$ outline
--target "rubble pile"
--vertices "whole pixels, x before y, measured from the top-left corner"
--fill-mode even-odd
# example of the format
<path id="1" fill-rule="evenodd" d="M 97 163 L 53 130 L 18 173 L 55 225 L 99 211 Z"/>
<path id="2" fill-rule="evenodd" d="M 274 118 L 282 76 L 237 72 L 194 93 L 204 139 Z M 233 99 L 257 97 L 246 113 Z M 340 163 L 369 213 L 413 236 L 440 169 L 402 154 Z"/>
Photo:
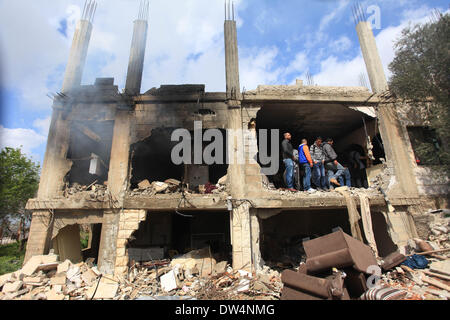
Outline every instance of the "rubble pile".
<path id="1" fill-rule="evenodd" d="M 450 298 L 450 263 L 448 243 L 448 233 L 439 235 L 441 240 L 447 237 L 446 241 L 434 242 L 426 241 L 419 239 L 411 239 L 407 245 L 383 258 L 376 259 L 368 246 L 342 232 L 338 231 L 328 235 L 312 240 L 303 243 L 307 257 L 306 262 L 301 262 L 300 267 L 293 270 L 285 270 L 282 275 L 282 280 L 284 285 L 281 300 L 313 300 L 320 299 L 347 300 L 351 299 L 374 300 L 432 300 L 441 299 L 446 300 Z M 448 219 L 442 216 L 429 226 L 431 230 L 437 226 L 448 228 Z M 382 271 L 378 274 L 375 269 Z"/>
<path id="2" fill-rule="evenodd" d="M 71 186 L 67 185 L 64 191 L 64 197 L 67 198 L 75 197 L 80 198 L 84 198 L 90 201 L 98 202 L 102 202 L 108 200 L 108 194 L 107 185 L 93 184 L 89 186 L 84 186 L 74 182 Z"/>
<path id="3" fill-rule="evenodd" d="M 255 276 L 243 270 L 234 271 L 231 267 L 227 266 L 226 271 L 216 272 L 207 276 L 202 276 L 198 270 L 187 270 L 176 268 L 166 267 L 150 269 L 136 265 L 132 268 L 126 279 L 121 280 L 119 290 L 120 300 L 132 300 L 144 297 L 177 297 L 186 300 L 264 300 L 278 300 L 280 295 L 282 284 L 280 278 L 279 273 L 275 271 L 267 271 Z"/>
<path id="4" fill-rule="evenodd" d="M 317 197 L 323 197 L 340 196 L 339 190 L 344 190 L 348 191 L 352 195 L 356 195 L 363 194 L 367 196 L 378 196 L 380 195 L 379 191 L 375 188 L 369 188 L 367 189 L 351 187 L 340 187 L 333 190 L 325 191 L 317 190 L 316 192 L 312 193 L 300 191 L 296 192 L 289 191 L 285 189 L 275 189 L 269 188 L 265 190 L 272 194 L 280 195 L 286 198 L 307 198 L 312 196 Z"/>
<path id="5" fill-rule="evenodd" d="M 0 300 L 133 300 L 145 297 L 172 297 L 201 300 L 242 300 L 279 299 L 282 285 L 279 273 L 265 266 L 257 275 L 241 270 L 233 270 L 225 260 L 218 263 L 210 257 L 209 248 L 193 251 L 185 255 L 169 260 L 135 263 L 124 276 L 117 277 L 101 274 L 95 266 L 89 261 L 73 264 L 68 260 L 59 263 L 57 255 L 35 256 L 28 261 L 20 271 L 0 276 Z"/>
<path id="6" fill-rule="evenodd" d="M 441 249 L 450 248 L 450 239 L 449 235 L 450 227 L 450 210 L 446 209 L 436 210 L 430 211 L 424 214 L 414 217 L 416 227 L 418 234 L 421 239 L 426 239 L 430 241 L 430 245 L 433 246 L 435 250 Z"/>
<path id="7" fill-rule="evenodd" d="M 157 194 L 173 194 L 180 193 L 183 191 L 187 194 L 195 193 L 204 194 L 218 194 L 225 191 L 225 185 L 220 183 L 214 185 L 210 183 L 203 185 L 198 186 L 195 191 L 186 189 L 182 190 L 182 184 L 179 180 L 173 179 L 169 179 L 163 182 L 155 181 L 151 183 L 147 180 L 144 180 L 139 183 L 137 188 L 134 189 L 129 192 L 129 196 L 153 196 Z"/>
<path id="8" fill-rule="evenodd" d="M 136 264 L 131 268 L 126 277 L 121 280 L 119 291 L 120 299 L 127 300 L 143 297 L 168 296 L 200 300 L 238 300 L 261 299 L 279 299 L 282 286 L 279 273 L 266 267 L 257 275 L 241 270 L 233 270 L 226 261 L 217 263 L 210 253 L 209 248 L 192 251 L 185 255 L 175 258 L 170 262 L 160 263 L 156 262 L 140 264 Z"/>
<path id="9" fill-rule="evenodd" d="M 5 300 L 80 300 L 103 299 L 111 299 L 115 298 L 118 287 L 117 281 L 104 277 L 91 262 L 73 264 L 68 260 L 59 263 L 57 255 L 47 255 L 45 256 L 34 256 L 19 270 L 15 272 L 0 276 L 0 299 Z"/>
<path id="10" fill-rule="evenodd" d="M 163 182 L 155 181 L 151 183 L 147 180 L 144 180 L 139 183 L 137 188 L 129 192 L 129 196 L 151 196 L 162 193 L 166 194 L 175 193 L 181 192 L 181 182 L 175 179 L 169 179 Z"/>
<path id="11" fill-rule="evenodd" d="M 412 264 L 407 262 L 398 263 L 390 268 L 390 270 L 381 276 L 381 281 L 384 285 L 405 290 L 415 299 L 421 300 L 430 299 L 450 299 L 450 215 L 448 210 L 434 210 L 420 216 L 427 223 L 416 223 L 418 234 L 422 237 L 429 240 L 423 240 L 419 238 L 409 239 L 408 244 L 398 249 L 397 255 L 401 255 L 409 259 L 417 260 L 417 256 L 421 256 L 424 262 L 423 266 Z"/>

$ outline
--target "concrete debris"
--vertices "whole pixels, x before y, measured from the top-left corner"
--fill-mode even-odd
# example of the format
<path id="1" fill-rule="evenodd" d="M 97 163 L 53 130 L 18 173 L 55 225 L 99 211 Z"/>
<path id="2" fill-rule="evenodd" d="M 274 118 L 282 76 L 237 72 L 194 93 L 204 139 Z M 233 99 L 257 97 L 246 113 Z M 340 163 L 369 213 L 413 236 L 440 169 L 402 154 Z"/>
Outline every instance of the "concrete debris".
<path id="1" fill-rule="evenodd" d="M 217 184 L 221 186 L 222 186 L 226 185 L 227 181 L 227 175 L 223 176 L 223 177 L 219 179 Z"/>
<path id="2" fill-rule="evenodd" d="M 75 183 L 70 186 L 68 184 L 63 192 L 64 198 L 85 199 L 94 202 L 100 202 L 107 201 L 109 198 L 107 187 L 106 185 L 95 184 L 90 186 L 85 186 Z"/>
<path id="3" fill-rule="evenodd" d="M 26 275 L 26 276 L 30 276 L 36 272 L 41 265 L 45 266 L 46 265 L 55 265 L 53 264 L 57 262 L 59 256 L 55 255 L 46 255 L 48 256 L 41 255 L 37 255 L 39 256 L 34 256 L 30 259 L 28 261 L 23 267 L 20 271 L 20 273 Z"/>
<path id="4" fill-rule="evenodd" d="M 427 300 L 446 299 L 450 298 L 450 250 L 446 250 L 445 242 L 431 242 L 420 239 L 413 239 L 408 243 L 412 246 L 404 246 L 404 250 L 410 256 L 414 254 L 425 255 L 431 263 L 426 269 L 412 269 L 402 264 L 406 258 L 399 250 L 378 261 L 378 265 L 383 267 L 381 276 L 374 279 L 369 273 L 364 272 L 365 266 L 359 267 L 364 261 L 358 261 L 348 264 L 345 256 L 336 241 L 331 246 L 340 252 L 332 261 L 333 252 L 329 253 L 331 244 L 324 247 L 314 249 L 327 254 L 327 263 L 321 263 L 309 247 L 308 242 L 303 243 L 307 254 L 306 263 L 302 263 L 299 268 L 283 272 L 284 287 L 281 299 L 291 300 L 304 299 L 335 299 L 328 292 L 321 289 L 330 286 L 336 288 L 341 288 L 342 294 L 341 299 L 364 299 L 387 300 L 391 299 L 400 300 Z M 441 249 L 437 252 L 444 254 L 439 256 L 432 254 L 437 250 L 423 252 L 423 250 L 438 249 L 432 245 L 439 245 Z M 342 273 L 343 284 L 342 289 L 338 280 L 331 276 Z M 363 256 L 359 253 L 358 260 Z"/>
<path id="5" fill-rule="evenodd" d="M 420 238 L 410 239 L 407 245 L 401 248 L 409 256 L 416 254 L 426 256 L 430 263 L 426 269 L 412 269 L 404 265 L 401 265 L 393 270 L 385 273 L 381 277 L 380 284 L 387 288 L 393 288 L 403 290 L 409 293 L 402 299 L 411 300 L 435 300 L 437 299 L 446 300 L 450 298 L 450 251 L 449 234 L 448 229 L 449 219 L 445 216 L 445 212 L 439 210 L 433 213 L 427 213 L 420 215 L 420 218 L 416 220 L 416 226 Z M 446 233 L 440 233 L 437 237 L 433 231 L 437 227 L 442 230 L 447 229 Z"/>
<path id="6" fill-rule="evenodd" d="M 163 182 L 155 181 L 151 183 L 147 180 L 143 180 L 138 184 L 138 188 L 133 189 L 128 192 L 128 196 L 132 197 L 143 196 L 154 196 L 158 194 L 181 194 L 182 190 L 182 182 L 178 180 L 174 179 L 168 179 Z M 216 194 L 224 192 L 226 187 L 220 180 L 218 184 L 214 185 L 208 182 L 206 185 L 201 185 L 196 188 L 196 190 L 183 189 L 186 194 L 194 193 L 201 194 Z"/>
<path id="7" fill-rule="evenodd" d="M 153 267 L 145 267 L 141 264 L 137 264 L 129 269 L 128 275 L 121 280 L 118 294 L 121 300 L 139 300 L 145 297 L 150 297 L 154 300 L 158 300 L 162 297 L 171 297 L 176 300 L 180 299 L 199 300 L 255 300 L 268 299 L 275 300 L 279 299 L 282 286 L 280 274 L 266 267 L 256 275 L 243 270 L 235 271 L 230 267 L 221 268 L 228 263 L 224 261 L 218 264 L 221 270 L 211 275 L 202 276 L 199 270 L 195 270 L 197 261 L 203 257 L 196 252 L 187 255 L 172 261 L 171 267 L 163 267 L 155 262 Z M 179 263 L 184 258 L 184 265 Z"/>
<path id="8" fill-rule="evenodd" d="M 147 180 L 144 180 L 139 183 L 138 182 L 138 187 L 140 190 L 144 190 L 151 187 L 151 186 L 150 182 L 146 179 Z"/>
<path id="9" fill-rule="evenodd" d="M 315 198 L 320 198 L 333 197 L 340 196 L 339 190 L 343 190 L 349 192 L 353 196 L 358 196 L 362 194 L 368 197 L 376 197 L 381 195 L 377 188 L 371 187 L 367 189 L 350 187 L 344 186 L 343 189 L 337 188 L 330 190 L 326 191 L 322 190 L 317 190 L 313 193 Z M 311 193 L 303 191 L 292 192 L 282 188 L 280 189 L 274 189 L 271 187 L 266 187 L 265 191 L 271 195 L 283 196 L 283 198 L 292 199 L 311 198 Z"/>
<path id="10" fill-rule="evenodd" d="M 91 268 L 84 262 L 74 265 L 68 260 L 63 262 L 55 261 L 59 257 L 56 255 L 47 255 L 45 256 L 34 256 L 25 264 L 23 268 L 13 273 L 0 276 L 0 300 L 77 300 L 100 299 L 115 299 L 119 286 L 119 282 L 98 272 L 96 267 Z"/>
<path id="11" fill-rule="evenodd" d="M 21 289 L 23 285 L 23 282 L 21 281 L 13 281 L 15 282 L 11 282 L 4 284 L 2 291 L 4 293 L 8 293 L 17 291 Z"/>
<path id="12" fill-rule="evenodd" d="M 169 292 L 178 288 L 177 277 L 177 276 L 175 273 L 176 268 L 175 270 L 172 270 L 164 275 L 160 278 L 162 290 Z"/>

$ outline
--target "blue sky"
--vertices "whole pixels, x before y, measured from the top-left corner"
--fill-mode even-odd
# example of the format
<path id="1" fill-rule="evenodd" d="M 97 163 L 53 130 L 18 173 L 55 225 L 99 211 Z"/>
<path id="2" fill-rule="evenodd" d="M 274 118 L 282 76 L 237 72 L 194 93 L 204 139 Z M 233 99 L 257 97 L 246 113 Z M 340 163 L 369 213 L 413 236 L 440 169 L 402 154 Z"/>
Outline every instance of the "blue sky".
<path id="1" fill-rule="evenodd" d="M 308 71 L 312 74 L 316 85 L 358 86 L 365 69 L 359 46 L 351 11 L 354 0 L 236 0 L 241 86 L 248 90 L 254 89 L 260 84 L 293 84 L 297 78 L 305 80 Z M 52 102 L 46 95 L 60 90 L 76 22 L 85 0 L 0 0 L 0 147 L 22 145 L 25 152 L 42 164 L 50 119 Z M 205 83 L 208 91 L 225 91 L 225 81 L 223 32 L 224 0 L 153 0 L 150 5 L 149 31 L 142 92 L 162 84 Z M 98 0 L 98 7 L 82 84 L 92 84 L 96 77 L 113 77 L 120 89 L 124 87 L 133 22 L 137 15 L 140 0 Z M 366 8 L 380 8 L 381 28 L 374 30 L 381 58 L 389 77 L 388 65 L 394 57 L 393 43 L 402 29 L 410 23 L 428 22 L 431 10 L 436 8 L 443 12 L 448 10 L 450 2 L 439 0 L 362 0 L 361 4 Z"/>

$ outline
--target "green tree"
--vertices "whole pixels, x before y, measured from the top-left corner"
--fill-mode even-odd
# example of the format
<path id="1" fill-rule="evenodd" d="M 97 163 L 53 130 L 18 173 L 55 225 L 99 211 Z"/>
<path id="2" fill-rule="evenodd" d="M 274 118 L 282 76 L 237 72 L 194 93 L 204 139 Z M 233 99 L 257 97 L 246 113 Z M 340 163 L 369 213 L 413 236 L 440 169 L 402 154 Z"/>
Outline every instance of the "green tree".
<path id="1" fill-rule="evenodd" d="M 39 165 L 34 162 L 21 152 L 20 148 L 16 149 L 7 147 L 0 152 L 0 222 L 3 226 L 7 216 L 11 216 L 19 219 L 19 231 L 23 236 L 23 227 L 26 220 L 30 218 L 26 213 L 25 206 L 28 199 L 34 197 L 38 189 L 39 181 Z"/>
<path id="2" fill-rule="evenodd" d="M 421 156 L 426 159 L 431 153 L 435 153 L 439 159 L 440 164 L 449 172 L 450 164 L 450 153 L 448 142 L 450 135 L 450 104 L 449 98 L 450 88 L 450 15 L 435 12 L 433 20 L 426 24 L 410 26 L 402 31 L 402 35 L 395 45 L 396 55 L 389 67 L 392 73 L 389 86 L 391 91 L 399 97 L 406 99 L 416 113 L 420 110 L 420 118 L 429 123 L 430 128 L 435 131 L 440 141 L 438 146 L 434 146 L 429 142 L 425 142 L 415 150 L 418 154 L 422 152 Z"/>

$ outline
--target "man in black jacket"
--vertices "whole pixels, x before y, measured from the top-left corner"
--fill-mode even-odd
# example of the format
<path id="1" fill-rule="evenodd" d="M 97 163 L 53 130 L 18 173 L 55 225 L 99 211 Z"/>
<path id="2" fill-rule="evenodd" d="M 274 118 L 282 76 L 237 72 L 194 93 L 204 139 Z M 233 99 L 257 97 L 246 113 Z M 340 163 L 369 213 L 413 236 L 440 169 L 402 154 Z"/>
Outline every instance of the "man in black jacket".
<path id="1" fill-rule="evenodd" d="M 284 139 L 281 145 L 282 147 L 282 156 L 286 169 L 286 181 L 287 187 L 289 191 L 295 192 L 298 191 L 294 189 L 294 165 L 295 157 L 294 157 L 292 144 L 290 142 L 291 138 L 291 134 L 289 133 L 285 133 L 284 135 Z"/>

